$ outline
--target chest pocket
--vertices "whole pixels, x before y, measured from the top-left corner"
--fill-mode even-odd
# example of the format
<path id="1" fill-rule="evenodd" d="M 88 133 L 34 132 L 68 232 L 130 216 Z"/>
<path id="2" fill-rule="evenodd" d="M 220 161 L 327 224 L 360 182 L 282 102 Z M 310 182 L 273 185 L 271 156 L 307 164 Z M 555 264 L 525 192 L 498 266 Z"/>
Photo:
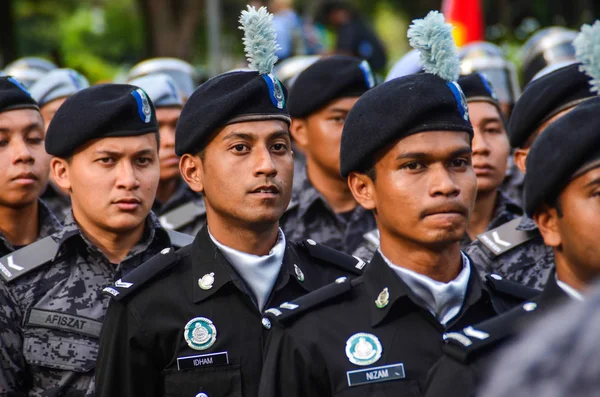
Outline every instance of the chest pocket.
<path id="1" fill-rule="evenodd" d="M 199 368 L 181 371 L 171 371 L 165 374 L 165 397 L 193 397 L 205 395 L 209 397 L 242 397 L 242 385 L 240 365 L 226 365 L 223 366 Z"/>
<path id="2" fill-rule="evenodd" d="M 98 354 L 99 340 L 94 337 L 59 330 L 42 328 L 32 328 L 26 327 L 24 331 L 24 356 L 27 363 L 31 365 L 45 367 L 53 369 L 71 371 L 80 373 L 84 373 L 88 372 L 95 367 Z"/>

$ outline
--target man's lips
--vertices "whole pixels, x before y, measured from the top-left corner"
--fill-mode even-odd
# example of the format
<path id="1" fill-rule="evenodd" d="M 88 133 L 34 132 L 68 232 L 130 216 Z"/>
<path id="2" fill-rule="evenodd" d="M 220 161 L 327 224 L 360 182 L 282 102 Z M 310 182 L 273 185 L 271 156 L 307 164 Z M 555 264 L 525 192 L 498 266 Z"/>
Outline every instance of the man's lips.
<path id="1" fill-rule="evenodd" d="M 39 179 L 37 175 L 31 172 L 22 172 L 10 180 L 20 183 L 26 184 L 30 184 L 35 182 Z"/>
<path id="2" fill-rule="evenodd" d="M 267 196 L 274 196 L 279 194 L 280 193 L 280 189 L 275 185 L 262 185 L 250 191 L 250 194 L 260 195 Z"/>
<path id="3" fill-rule="evenodd" d="M 483 164 L 474 164 L 473 167 L 474 171 L 476 175 L 486 175 L 492 173 L 495 169 L 492 165 L 485 163 Z"/>
<path id="4" fill-rule="evenodd" d="M 136 198 L 122 198 L 114 201 L 113 202 L 116 206 L 125 211 L 129 211 L 137 209 L 141 204 L 140 200 Z"/>
<path id="5" fill-rule="evenodd" d="M 422 219 L 428 216 L 437 215 L 455 215 L 468 216 L 468 209 L 460 204 L 449 204 L 430 208 L 422 211 Z"/>
<path id="6" fill-rule="evenodd" d="M 175 156 L 171 156 L 164 158 L 160 159 L 161 164 L 165 165 L 166 166 L 174 166 L 179 164 L 179 157 Z"/>

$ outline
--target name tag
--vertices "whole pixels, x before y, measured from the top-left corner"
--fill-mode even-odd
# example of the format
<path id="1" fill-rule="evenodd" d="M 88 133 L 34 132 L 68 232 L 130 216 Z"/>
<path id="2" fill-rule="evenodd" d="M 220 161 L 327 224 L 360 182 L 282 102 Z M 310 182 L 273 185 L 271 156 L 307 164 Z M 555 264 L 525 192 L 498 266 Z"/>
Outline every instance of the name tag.
<path id="1" fill-rule="evenodd" d="M 102 322 L 85 317 L 69 314 L 63 312 L 42 310 L 33 308 L 30 312 L 26 325 L 30 325 L 60 330 L 77 333 L 97 338 L 99 338 L 102 326 Z"/>
<path id="2" fill-rule="evenodd" d="M 396 380 L 405 378 L 405 374 L 404 367 L 402 363 L 383 366 L 370 368 L 369 368 L 347 372 L 348 385 L 352 387 L 365 384 Z"/>
<path id="3" fill-rule="evenodd" d="M 177 364 L 178 370 L 183 370 L 209 366 L 229 365 L 228 352 L 219 352 L 217 353 L 182 357 L 177 357 Z"/>

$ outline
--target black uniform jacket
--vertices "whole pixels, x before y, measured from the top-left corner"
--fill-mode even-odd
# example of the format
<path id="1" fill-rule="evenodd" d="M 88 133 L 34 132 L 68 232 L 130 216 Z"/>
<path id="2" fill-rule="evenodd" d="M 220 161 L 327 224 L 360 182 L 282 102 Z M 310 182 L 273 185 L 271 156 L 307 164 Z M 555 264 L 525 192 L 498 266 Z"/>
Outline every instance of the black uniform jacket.
<path id="1" fill-rule="evenodd" d="M 445 354 L 434 367 L 428 376 L 426 397 L 470 397 L 476 395 L 477 388 L 486 375 L 498 352 L 507 342 L 518 336 L 518 334 L 542 314 L 550 310 L 562 301 L 568 300 L 568 295 L 556 284 L 556 278 L 552 272 L 543 291 L 535 298 L 497 317 L 472 326 L 446 338 L 446 342 L 443 348 Z"/>
<path id="2" fill-rule="evenodd" d="M 268 311 L 267 317 L 279 325 L 271 329 L 260 388 L 260 397 L 279 397 L 334 396 L 339 397 L 388 396 L 401 397 L 422 395 L 427 374 L 432 365 L 442 356 L 443 332 L 464 327 L 491 317 L 519 302 L 523 298 L 510 295 L 510 289 L 506 290 L 503 281 L 497 283 L 498 293 L 486 287 L 473 267 L 464 304 L 457 316 L 444 328 L 426 308 L 421 306 L 410 289 L 384 261 L 378 252 L 361 277 L 354 280 L 339 281 L 277 309 Z M 367 341 L 372 347 L 357 349 L 360 343 L 364 346 Z M 380 343 L 378 359 L 376 341 Z M 360 360 L 371 355 L 372 359 Z"/>
<path id="3" fill-rule="evenodd" d="M 141 266 L 141 270 L 104 290 L 113 297 L 103 329 L 96 376 L 97 396 L 106 397 L 124 396 L 241 397 L 256 397 L 263 360 L 263 349 L 268 331 L 262 324 L 262 317 L 247 286 L 211 240 L 205 226 L 198 234 L 192 244 L 176 252 L 166 250 Z M 266 307 L 292 300 L 344 276 L 350 277 L 360 275 L 364 262 L 308 240 L 302 243 L 287 243 L 282 267 Z"/>

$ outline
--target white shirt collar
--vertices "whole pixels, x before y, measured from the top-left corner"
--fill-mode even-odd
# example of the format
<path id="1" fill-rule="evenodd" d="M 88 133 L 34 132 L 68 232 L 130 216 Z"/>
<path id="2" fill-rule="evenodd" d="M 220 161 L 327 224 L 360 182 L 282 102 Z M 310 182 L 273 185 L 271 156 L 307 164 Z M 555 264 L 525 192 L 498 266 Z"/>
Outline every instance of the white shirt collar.
<path id="1" fill-rule="evenodd" d="M 224 245 L 216 240 L 216 238 L 208 231 L 209 236 L 225 257 L 239 274 L 252 291 L 256 299 L 258 308 L 262 312 L 274 286 L 281 268 L 285 251 L 286 241 L 283 231 L 279 229 L 278 239 L 276 243 L 270 251 L 268 255 L 259 256 L 243 252 Z"/>
<path id="2" fill-rule="evenodd" d="M 584 297 L 583 294 L 569 285 L 562 281 L 557 278 L 559 277 L 555 274 L 556 281 L 558 286 L 569 296 L 569 298 L 579 301 L 584 301 Z"/>
<path id="3" fill-rule="evenodd" d="M 471 272 L 471 267 L 468 258 L 461 251 L 462 261 L 462 269 L 458 276 L 453 280 L 447 283 L 443 283 L 393 263 L 379 250 L 379 252 L 386 263 L 408 286 L 421 302 L 438 320 L 442 325 L 446 325 L 450 321 L 459 313 L 463 305 L 466 295 Z"/>

